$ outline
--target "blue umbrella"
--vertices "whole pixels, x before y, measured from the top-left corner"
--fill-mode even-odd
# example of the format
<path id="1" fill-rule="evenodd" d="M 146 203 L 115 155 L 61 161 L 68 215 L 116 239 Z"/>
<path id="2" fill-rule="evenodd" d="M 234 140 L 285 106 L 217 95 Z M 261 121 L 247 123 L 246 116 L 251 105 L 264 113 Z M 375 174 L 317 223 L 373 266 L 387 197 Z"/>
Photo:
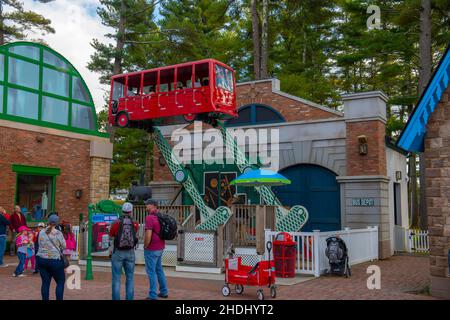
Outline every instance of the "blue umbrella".
<path id="1" fill-rule="evenodd" d="M 286 185 L 291 183 L 291 181 L 282 175 L 274 171 L 269 170 L 265 169 L 257 169 L 255 170 L 250 170 L 242 174 L 234 180 L 229 183 L 232 185 L 236 185 L 248 187 L 263 186 L 279 186 Z"/>

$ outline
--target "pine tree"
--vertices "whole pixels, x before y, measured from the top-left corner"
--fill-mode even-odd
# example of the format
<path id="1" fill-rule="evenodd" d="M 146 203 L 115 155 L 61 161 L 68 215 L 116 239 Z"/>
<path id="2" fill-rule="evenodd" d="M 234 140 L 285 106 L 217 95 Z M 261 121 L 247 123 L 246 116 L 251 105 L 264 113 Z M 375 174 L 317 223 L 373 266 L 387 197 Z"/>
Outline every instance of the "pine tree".
<path id="1" fill-rule="evenodd" d="M 100 73 L 100 81 L 104 84 L 109 84 L 111 75 L 149 68 L 154 63 L 148 58 L 149 52 L 155 52 L 150 45 L 158 34 L 158 28 L 153 20 L 154 9 L 158 1 L 135 0 L 101 0 L 97 12 L 101 19 L 103 24 L 113 29 L 114 33 L 105 35 L 114 41 L 114 44 L 104 44 L 94 38 L 92 45 L 95 50 L 88 65 L 89 70 Z M 149 138 L 149 134 L 141 130 L 131 129 L 121 129 L 111 130 L 107 124 L 108 105 L 105 101 L 105 106 L 98 114 L 99 128 L 107 128 L 112 134 L 112 139 L 114 143 L 113 158 L 111 169 L 111 179 L 110 188 L 128 187 L 133 180 L 141 180 L 142 176 L 148 177 L 146 183 L 153 173 L 145 171 L 152 170 L 151 166 L 145 166 L 146 160 L 153 158 L 153 143 Z"/>
<path id="2" fill-rule="evenodd" d="M 22 3 L 17 0 L 0 0 L 0 45 L 17 40 L 23 40 L 27 38 L 26 31 L 35 29 L 40 30 L 43 34 L 48 33 L 54 33 L 55 31 L 51 26 L 51 21 L 33 11 L 25 10 Z M 40 0 L 40 2 L 50 2 L 47 0 Z M 38 41 L 43 42 L 43 41 L 38 39 Z"/>

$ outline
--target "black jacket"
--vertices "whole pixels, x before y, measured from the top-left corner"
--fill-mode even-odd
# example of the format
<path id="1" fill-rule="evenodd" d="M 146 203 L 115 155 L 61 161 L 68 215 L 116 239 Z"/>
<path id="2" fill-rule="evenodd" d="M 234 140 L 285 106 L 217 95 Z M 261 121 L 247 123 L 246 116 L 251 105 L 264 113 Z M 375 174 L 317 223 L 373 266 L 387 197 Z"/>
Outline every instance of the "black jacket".
<path id="1" fill-rule="evenodd" d="M 9 224 L 10 226 L 10 221 L 3 216 L 3 214 L 0 214 L 0 235 L 6 235 L 6 229 Z"/>

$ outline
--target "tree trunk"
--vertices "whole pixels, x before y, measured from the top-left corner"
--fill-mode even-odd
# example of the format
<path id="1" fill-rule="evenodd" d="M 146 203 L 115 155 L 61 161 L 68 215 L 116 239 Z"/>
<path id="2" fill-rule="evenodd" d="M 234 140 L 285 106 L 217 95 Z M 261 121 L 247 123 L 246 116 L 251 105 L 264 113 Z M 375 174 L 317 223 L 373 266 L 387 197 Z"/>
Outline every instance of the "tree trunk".
<path id="1" fill-rule="evenodd" d="M 148 140 L 146 156 L 145 160 L 144 179 L 144 185 L 148 186 L 151 181 L 153 180 L 153 149 L 152 136 L 149 132 L 148 136 Z"/>
<path id="2" fill-rule="evenodd" d="M 419 84 L 419 97 L 423 92 L 431 77 L 431 66 L 432 62 L 431 51 L 431 34 L 432 30 L 431 19 L 431 0 L 421 0 L 420 23 L 420 37 L 419 41 L 420 59 Z M 420 185 L 419 218 L 420 216 L 419 225 L 422 230 L 427 230 L 427 217 L 426 194 L 426 186 L 425 158 L 422 152 L 419 155 Z"/>
<path id="3" fill-rule="evenodd" d="M 259 24 L 259 19 L 256 0 L 252 0 L 251 3 L 252 25 L 253 47 L 253 61 L 254 77 L 256 81 L 261 78 L 260 70 L 261 56 L 261 52 Z"/>
<path id="4" fill-rule="evenodd" d="M 268 78 L 268 0 L 263 0 L 262 19 L 262 25 L 261 58 L 261 74 L 260 74 L 262 79 Z"/>
<path id="5" fill-rule="evenodd" d="M 116 50 L 113 69 L 113 74 L 121 74 L 122 72 L 122 53 L 124 48 L 125 40 L 125 35 L 126 13 L 126 7 L 125 0 L 122 0 L 121 2 L 119 23 L 117 35 Z"/>
<path id="6" fill-rule="evenodd" d="M 2 0 L 0 0 L 0 45 L 4 45 L 5 44 L 4 33 L 4 27 L 3 10 L 3 5 Z"/>

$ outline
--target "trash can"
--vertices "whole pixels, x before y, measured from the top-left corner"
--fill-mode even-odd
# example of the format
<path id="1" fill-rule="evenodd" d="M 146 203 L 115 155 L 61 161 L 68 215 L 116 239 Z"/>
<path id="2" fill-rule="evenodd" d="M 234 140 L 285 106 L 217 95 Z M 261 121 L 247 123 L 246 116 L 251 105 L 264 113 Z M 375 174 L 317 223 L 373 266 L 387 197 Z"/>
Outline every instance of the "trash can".
<path id="1" fill-rule="evenodd" d="M 277 234 L 273 243 L 274 253 L 275 271 L 277 277 L 286 278 L 291 278 L 295 277 L 296 251 L 297 243 L 293 241 L 292 236 L 286 232 L 282 232 Z"/>

